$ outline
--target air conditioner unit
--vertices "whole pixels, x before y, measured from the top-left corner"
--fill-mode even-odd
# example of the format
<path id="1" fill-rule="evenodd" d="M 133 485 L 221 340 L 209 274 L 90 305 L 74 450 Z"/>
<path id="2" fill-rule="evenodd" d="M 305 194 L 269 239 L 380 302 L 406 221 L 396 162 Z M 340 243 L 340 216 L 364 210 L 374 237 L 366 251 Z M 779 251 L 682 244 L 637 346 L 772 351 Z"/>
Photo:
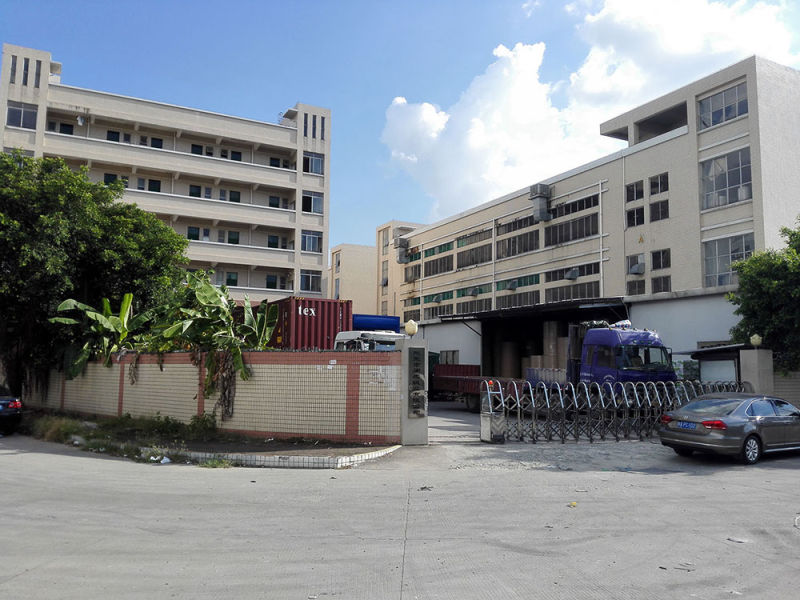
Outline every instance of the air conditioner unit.
<path id="1" fill-rule="evenodd" d="M 637 263 L 630 266 L 628 273 L 632 275 L 643 275 L 645 272 L 645 263 Z"/>
<path id="2" fill-rule="evenodd" d="M 432 298 L 432 302 L 436 303 L 440 303 L 442 299 L 441 295 L 439 293 Z"/>
<path id="3" fill-rule="evenodd" d="M 406 249 L 409 247 L 409 240 L 405 238 L 397 237 L 395 237 L 395 245 L 397 248 L 401 248 Z"/>
<path id="4" fill-rule="evenodd" d="M 510 291 L 512 291 L 516 290 L 518 286 L 518 282 L 516 280 L 509 282 L 506 289 Z"/>
<path id="5" fill-rule="evenodd" d="M 566 271 L 566 272 L 564 276 L 565 279 L 570 280 L 575 280 L 580 276 L 580 272 L 577 268 L 573 268 Z"/>
<path id="6" fill-rule="evenodd" d="M 474 288 L 473 288 L 469 291 L 469 295 L 474 297 L 479 295 L 480 293 L 480 289 L 476 287 Z"/>
<path id="7" fill-rule="evenodd" d="M 405 264 L 409 262 L 408 254 L 406 249 L 402 247 L 398 249 L 397 256 L 397 262 L 400 264 Z"/>

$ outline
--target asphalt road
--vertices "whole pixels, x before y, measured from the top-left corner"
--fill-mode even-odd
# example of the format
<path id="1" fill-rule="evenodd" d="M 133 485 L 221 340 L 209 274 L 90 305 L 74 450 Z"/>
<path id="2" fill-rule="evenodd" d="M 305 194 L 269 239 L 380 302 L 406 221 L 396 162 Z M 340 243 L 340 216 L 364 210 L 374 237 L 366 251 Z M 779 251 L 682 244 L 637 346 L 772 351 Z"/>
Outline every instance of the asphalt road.
<path id="1" fill-rule="evenodd" d="M 187 465 L 150 465 L 94 455 L 16 435 L 0 439 L 0 598 L 126 599 L 130 598 L 363 599 L 700 598 L 797 598 L 797 573 L 800 563 L 800 454 L 769 457 L 751 468 L 713 457 L 681 458 L 654 442 L 619 442 L 486 445 L 477 441 L 477 417 L 434 404 L 430 447 L 405 447 L 386 457 L 350 470 L 205 469 Z"/>

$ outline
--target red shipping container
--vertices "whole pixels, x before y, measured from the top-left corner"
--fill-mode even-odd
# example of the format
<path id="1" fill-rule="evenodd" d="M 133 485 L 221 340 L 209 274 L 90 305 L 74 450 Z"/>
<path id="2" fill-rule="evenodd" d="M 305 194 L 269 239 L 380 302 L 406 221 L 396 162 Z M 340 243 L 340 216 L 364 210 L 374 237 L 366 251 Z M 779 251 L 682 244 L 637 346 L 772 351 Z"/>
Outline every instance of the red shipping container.
<path id="1" fill-rule="evenodd" d="M 352 301 L 296 297 L 289 297 L 273 303 L 278 305 L 278 320 L 268 346 L 288 350 L 331 350 L 334 346 L 335 337 L 338 332 L 352 330 Z"/>

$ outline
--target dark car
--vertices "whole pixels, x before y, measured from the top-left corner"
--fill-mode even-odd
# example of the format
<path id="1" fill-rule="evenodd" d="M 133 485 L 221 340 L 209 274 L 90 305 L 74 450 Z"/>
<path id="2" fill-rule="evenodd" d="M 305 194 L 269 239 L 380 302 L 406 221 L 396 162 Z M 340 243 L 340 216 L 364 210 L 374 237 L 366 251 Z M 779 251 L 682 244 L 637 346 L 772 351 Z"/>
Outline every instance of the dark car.
<path id="1" fill-rule="evenodd" d="M 672 448 L 680 456 L 689 456 L 694 452 L 709 452 L 737 456 L 747 464 L 755 464 L 764 453 L 800 449 L 800 409 L 781 399 L 763 395 L 740 393 L 713 393 L 703 395 L 680 408 L 662 415 L 658 432 L 662 444 Z"/>
<path id="2" fill-rule="evenodd" d="M 20 423 L 22 416 L 22 404 L 20 400 L 9 392 L 6 388 L 0 387 L 0 432 L 7 434 L 12 433 Z"/>

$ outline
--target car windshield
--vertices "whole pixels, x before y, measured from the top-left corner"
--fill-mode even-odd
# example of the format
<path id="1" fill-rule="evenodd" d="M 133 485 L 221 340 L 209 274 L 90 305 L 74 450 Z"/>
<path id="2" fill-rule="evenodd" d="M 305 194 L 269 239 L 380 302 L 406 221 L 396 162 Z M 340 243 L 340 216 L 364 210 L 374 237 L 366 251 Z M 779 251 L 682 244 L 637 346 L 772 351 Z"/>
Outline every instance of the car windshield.
<path id="1" fill-rule="evenodd" d="M 740 398 L 707 398 L 693 401 L 681 408 L 681 412 L 691 414 L 706 416 L 721 416 L 728 415 L 734 411 L 744 401 Z"/>
<path id="2" fill-rule="evenodd" d="M 650 346 L 627 345 L 618 347 L 617 354 L 618 368 L 622 370 L 636 370 L 647 371 L 662 370 L 670 367 L 670 358 L 667 348 L 660 346 Z"/>

